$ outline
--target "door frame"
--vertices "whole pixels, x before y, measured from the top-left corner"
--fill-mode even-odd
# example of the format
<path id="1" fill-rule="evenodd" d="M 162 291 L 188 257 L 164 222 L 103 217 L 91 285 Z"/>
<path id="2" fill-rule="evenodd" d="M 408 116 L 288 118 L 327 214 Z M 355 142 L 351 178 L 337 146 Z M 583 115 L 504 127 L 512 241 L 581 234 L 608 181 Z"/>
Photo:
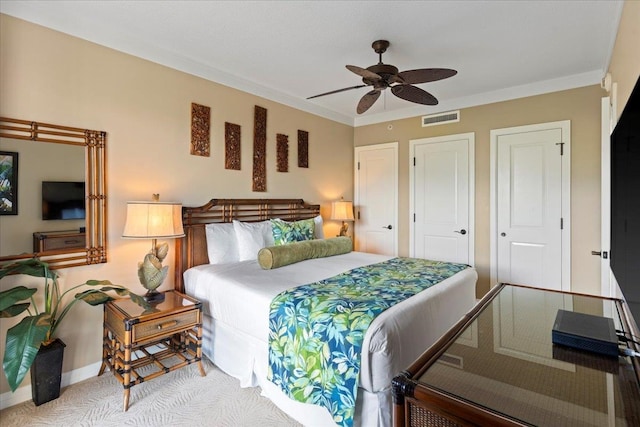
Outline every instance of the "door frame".
<path id="1" fill-rule="evenodd" d="M 610 208 L 611 204 L 610 193 L 610 186 L 611 178 L 610 174 L 611 148 L 611 117 L 612 109 L 610 97 L 603 97 L 601 101 L 602 116 L 601 119 L 601 239 L 600 250 L 601 272 L 600 276 L 601 282 L 601 295 L 607 297 L 611 297 L 615 295 L 612 285 L 609 255 L 606 259 L 602 257 L 602 253 L 610 254 L 610 242 L 611 238 L 610 227 Z"/>
<path id="2" fill-rule="evenodd" d="M 603 253 L 607 252 L 607 258 L 601 257 L 601 295 L 605 297 L 621 297 L 617 283 L 610 267 L 611 233 L 611 226 L 610 222 L 611 216 L 611 163 L 611 135 L 615 127 L 617 119 L 616 103 L 617 93 L 617 83 L 613 83 L 611 89 L 610 96 L 603 97 L 601 101 L 601 211 L 601 243 L 599 252 Z"/>
<path id="3" fill-rule="evenodd" d="M 448 135 L 437 137 L 414 139 L 410 140 L 409 167 L 410 172 L 409 175 L 410 180 L 409 187 L 409 199 L 410 204 L 409 211 L 409 220 L 410 228 L 409 232 L 410 242 L 410 257 L 415 257 L 415 224 L 413 216 L 415 212 L 415 201 L 414 197 L 415 185 L 415 168 L 413 162 L 415 155 L 415 149 L 417 145 L 455 141 L 467 138 L 468 170 L 468 242 L 469 266 L 475 266 L 475 161 L 475 132 L 467 133 Z"/>
<path id="4" fill-rule="evenodd" d="M 358 167 L 359 154 L 364 151 L 368 151 L 393 148 L 394 182 L 394 203 L 392 227 L 393 247 L 393 256 L 398 256 L 398 192 L 399 194 L 398 179 L 399 174 L 398 167 L 398 142 L 390 142 L 388 143 L 374 144 L 355 147 L 354 150 L 354 201 L 355 213 L 354 230 L 356 242 L 358 242 L 358 251 L 359 249 L 359 225 L 358 212 L 360 195 L 359 194 L 360 183 Z"/>
<path id="5" fill-rule="evenodd" d="M 497 217 L 498 203 L 497 196 L 497 142 L 499 136 L 518 133 L 555 129 L 561 128 L 563 148 L 563 155 L 561 159 L 561 198 L 561 216 L 563 220 L 563 231 L 561 235 L 561 269 L 562 291 L 571 291 L 571 172 L 570 168 L 571 162 L 571 120 L 560 121 L 490 130 L 490 287 L 492 288 L 497 285 L 497 264 L 498 260 Z"/>

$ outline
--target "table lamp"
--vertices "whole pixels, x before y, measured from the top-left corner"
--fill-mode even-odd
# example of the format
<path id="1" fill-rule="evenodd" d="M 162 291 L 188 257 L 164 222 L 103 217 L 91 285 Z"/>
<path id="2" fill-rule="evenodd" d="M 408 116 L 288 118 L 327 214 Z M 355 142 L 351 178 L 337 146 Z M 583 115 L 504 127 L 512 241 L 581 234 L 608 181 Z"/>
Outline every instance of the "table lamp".
<path id="1" fill-rule="evenodd" d="M 347 236 L 348 227 L 349 227 L 346 221 L 354 221 L 353 207 L 353 203 L 350 201 L 344 201 L 342 197 L 340 201 L 332 202 L 332 207 L 331 220 L 342 220 L 342 225 L 339 236 Z"/>
<path id="2" fill-rule="evenodd" d="M 148 302 L 159 302 L 164 300 L 164 294 L 156 290 L 163 282 L 168 272 L 168 266 L 162 266 L 162 262 L 168 253 L 168 243 L 157 244 L 157 239 L 166 239 L 183 237 L 184 233 L 182 221 L 182 209 L 180 203 L 159 201 L 159 195 L 153 194 L 153 201 L 143 202 L 127 202 L 127 212 L 123 238 L 144 239 L 152 239 L 152 245 L 151 250 L 138 265 L 138 276 L 141 284 L 147 291 L 145 298 Z"/>

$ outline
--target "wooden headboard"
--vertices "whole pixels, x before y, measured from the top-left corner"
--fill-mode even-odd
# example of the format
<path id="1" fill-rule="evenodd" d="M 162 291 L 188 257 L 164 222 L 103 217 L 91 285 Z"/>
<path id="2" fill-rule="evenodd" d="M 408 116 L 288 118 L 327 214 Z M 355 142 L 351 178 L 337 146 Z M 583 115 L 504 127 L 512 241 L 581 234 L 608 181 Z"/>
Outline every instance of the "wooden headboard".
<path id="1" fill-rule="evenodd" d="M 207 204 L 197 207 L 183 207 L 183 222 L 185 237 L 176 240 L 175 273 L 175 289 L 184 293 L 183 273 L 188 269 L 195 266 L 209 263 L 204 225 L 212 223 L 228 223 L 234 220 L 249 222 L 256 222 L 274 218 L 280 218 L 287 221 L 313 218 L 320 214 L 320 205 L 307 204 L 303 199 L 212 199 Z"/>

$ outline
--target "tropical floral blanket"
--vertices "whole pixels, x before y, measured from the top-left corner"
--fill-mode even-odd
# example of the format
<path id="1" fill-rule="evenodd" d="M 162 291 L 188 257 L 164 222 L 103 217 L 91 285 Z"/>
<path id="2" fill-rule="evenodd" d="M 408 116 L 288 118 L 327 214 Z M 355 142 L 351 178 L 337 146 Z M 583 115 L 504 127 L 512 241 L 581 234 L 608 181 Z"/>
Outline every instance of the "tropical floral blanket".
<path id="1" fill-rule="evenodd" d="M 438 283 L 469 266 L 465 265 L 410 258 L 394 258 L 387 261 L 358 268 L 318 282 L 302 286 L 282 292 L 272 301 L 270 310 L 269 363 L 268 379 L 279 387 L 290 397 L 300 402 L 316 404 L 328 409 L 336 423 L 341 426 L 352 426 L 359 379 L 362 345 L 367 329 L 376 316 L 388 308 Z"/>

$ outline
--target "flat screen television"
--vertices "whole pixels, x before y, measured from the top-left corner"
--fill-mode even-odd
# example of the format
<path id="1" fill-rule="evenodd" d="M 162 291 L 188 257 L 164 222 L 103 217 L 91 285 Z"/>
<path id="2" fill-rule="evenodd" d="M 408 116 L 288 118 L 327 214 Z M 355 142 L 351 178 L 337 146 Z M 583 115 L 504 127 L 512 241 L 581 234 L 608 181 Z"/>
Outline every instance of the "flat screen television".
<path id="1" fill-rule="evenodd" d="M 640 78 L 639 78 L 611 136 L 611 268 L 636 323 L 640 328 Z"/>
<path id="2" fill-rule="evenodd" d="M 42 220 L 58 220 L 85 219 L 85 182 L 42 181 Z"/>

